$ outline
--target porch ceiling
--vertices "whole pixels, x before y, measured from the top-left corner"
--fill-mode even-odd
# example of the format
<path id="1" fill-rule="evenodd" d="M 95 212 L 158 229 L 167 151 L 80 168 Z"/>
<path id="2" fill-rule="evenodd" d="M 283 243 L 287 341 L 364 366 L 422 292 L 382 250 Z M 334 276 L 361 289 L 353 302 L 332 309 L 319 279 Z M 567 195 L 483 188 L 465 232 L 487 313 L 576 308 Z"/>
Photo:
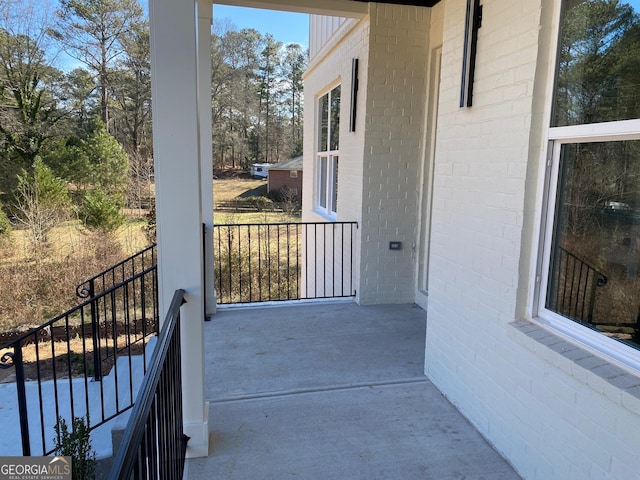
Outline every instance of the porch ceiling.
<path id="1" fill-rule="evenodd" d="M 212 0 L 213 5 L 217 4 L 253 8 L 257 8 L 332 16 L 354 17 L 361 18 L 365 16 L 368 10 L 367 3 L 376 3 L 365 0 L 323 0 L 321 3 L 316 0 Z M 441 1 L 439 0 L 386 0 L 380 3 L 403 5 L 410 5 L 426 7 L 432 7 Z"/>
<path id="2" fill-rule="evenodd" d="M 421 0 L 423 1 L 417 0 L 386 0 L 376 3 L 383 3 L 404 5 L 408 5 L 428 7 L 432 7 L 441 1 L 439 0 Z M 368 3 L 368 0 L 351 0 L 354 1 Z"/>

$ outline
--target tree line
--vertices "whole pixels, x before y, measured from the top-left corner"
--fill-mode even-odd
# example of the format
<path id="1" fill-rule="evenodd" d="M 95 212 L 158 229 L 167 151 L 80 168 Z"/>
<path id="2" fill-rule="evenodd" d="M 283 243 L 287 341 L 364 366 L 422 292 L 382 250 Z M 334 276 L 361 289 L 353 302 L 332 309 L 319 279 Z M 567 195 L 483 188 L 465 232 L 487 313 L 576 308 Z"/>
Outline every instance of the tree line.
<path id="1" fill-rule="evenodd" d="M 149 23 L 138 0 L 59 0 L 54 7 L 42 0 L 0 0 L 0 233 L 9 231 L 12 224 L 20 223 L 32 230 L 34 243 L 46 243 L 48 230 L 75 214 L 88 226 L 111 232 L 123 222 L 122 207 L 147 208 L 153 201 L 152 187 L 153 169 L 152 152 Z M 298 154 L 302 147 L 302 73 L 306 66 L 306 52 L 297 44 L 285 45 L 255 30 L 237 30 L 233 26 L 216 24 L 212 33 L 211 53 L 212 65 L 213 162 L 218 167 L 246 167 L 253 162 L 276 162 Z"/>
<path id="2" fill-rule="evenodd" d="M 629 3 L 616 0 L 590 0 L 569 6 L 563 16 L 555 100 L 552 122 L 554 126 L 580 125 L 640 118 L 640 15 Z M 621 202 L 640 208 L 640 141 L 579 143 L 563 147 L 563 177 L 567 227 L 572 235 L 591 235 L 593 231 L 603 229 L 602 212 L 608 202 Z"/>
<path id="3" fill-rule="evenodd" d="M 215 24 L 212 39 L 213 157 L 215 166 L 248 168 L 251 163 L 275 163 L 302 154 L 303 73 L 306 69 L 308 53 L 300 44 L 283 44 L 277 41 L 269 34 L 264 35 L 253 29 L 244 29 L 237 31 L 227 24 Z"/>

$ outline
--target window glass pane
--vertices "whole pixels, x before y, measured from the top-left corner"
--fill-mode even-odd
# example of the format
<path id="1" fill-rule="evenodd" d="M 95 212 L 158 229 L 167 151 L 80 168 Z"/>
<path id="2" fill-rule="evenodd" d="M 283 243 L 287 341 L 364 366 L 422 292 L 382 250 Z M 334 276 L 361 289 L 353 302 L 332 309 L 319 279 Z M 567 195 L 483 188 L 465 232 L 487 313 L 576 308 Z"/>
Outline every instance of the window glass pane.
<path id="1" fill-rule="evenodd" d="M 323 152 L 328 150 L 328 132 L 329 124 L 328 126 L 329 115 L 328 111 L 329 107 L 329 101 L 328 94 L 326 94 L 320 98 L 319 103 L 319 124 L 318 140 L 319 138 L 318 150 Z"/>
<path id="2" fill-rule="evenodd" d="M 547 308 L 580 323 L 586 324 L 609 336 L 640 347 L 640 141 L 570 144 L 561 147 L 560 173 L 558 182 L 555 220 L 546 303 Z"/>
<path id="3" fill-rule="evenodd" d="M 332 175 L 333 185 L 331 203 L 330 211 L 333 213 L 337 212 L 338 185 L 338 167 L 339 157 L 333 157 L 333 170 Z"/>
<path id="4" fill-rule="evenodd" d="M 340 114 L 340 100 L 341 90 L 340 86 L 336 86 L 331 92 L 331 105 L 330 138 L 330 150 L 334 151 L 339 149 L 339 136 Z"/>
<path id="5" fill-rule="evenodd" d="M 576 125 L 639 118 L 640 106 L 640 20 L 636 10 L 640 4 L 637 0 L 622 1 L 606 0 L 566 0 L 564 3 L 552 126 Z"/>
<path id="6" fill-rule="evenodd" d="M 319 189 L 318 193 L 319 199 L 319 205 L 324 208 L 328 207 L 327 206 L 327 163 L 328 159 L 325 157 L 319 157 Z"/>

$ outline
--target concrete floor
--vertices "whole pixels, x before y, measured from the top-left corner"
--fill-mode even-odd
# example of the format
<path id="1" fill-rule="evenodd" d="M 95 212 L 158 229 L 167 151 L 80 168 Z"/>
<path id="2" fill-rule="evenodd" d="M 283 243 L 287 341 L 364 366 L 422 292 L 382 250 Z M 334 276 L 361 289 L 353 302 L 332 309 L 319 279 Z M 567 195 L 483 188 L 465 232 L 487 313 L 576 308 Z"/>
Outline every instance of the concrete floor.
<path id="1" fill-rule="evenodd" d="M 477 479 L 496 480 L 520 478 L 514 471 L 423 375 L 426 312 L 414 305 L 360 306 L 353 303 L 322 304 L 221 310 L 205 327 L 207 393 L 210 404 L 210 457 L 188 460 L 184 475 L 188 479 L 350 479 Z"/>

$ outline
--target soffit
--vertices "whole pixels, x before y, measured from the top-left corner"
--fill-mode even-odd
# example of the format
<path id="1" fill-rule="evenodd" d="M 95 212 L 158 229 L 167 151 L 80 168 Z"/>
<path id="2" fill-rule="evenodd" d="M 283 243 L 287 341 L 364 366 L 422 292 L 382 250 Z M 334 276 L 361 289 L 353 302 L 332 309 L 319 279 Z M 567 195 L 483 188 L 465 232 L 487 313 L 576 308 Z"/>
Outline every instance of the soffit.
<path id="1" fill-rule="evenodd" d="M 386 0 L 380 3 L 404 5 L 420 6 L 427 7 L 432 7 L 436 5 L 441 0 L 421 0 L 423 1 L 417 0 Z M 369 3 L 367 0 L 351 0 L 353 1 L 360 2 Z"/>
<path id="2" fill-rule="evenodd" d="M 358 18 L 363 18 L 368 12 L 368 0 L 324 0 L 320 2 L 317 0 L 212 0 L 215 9 L 215 4 L 243 7 L 259 8 L 292 12 Z M 387 0 L 381 3 L 430 7 L 436 5 L 441 0 Z"/>

